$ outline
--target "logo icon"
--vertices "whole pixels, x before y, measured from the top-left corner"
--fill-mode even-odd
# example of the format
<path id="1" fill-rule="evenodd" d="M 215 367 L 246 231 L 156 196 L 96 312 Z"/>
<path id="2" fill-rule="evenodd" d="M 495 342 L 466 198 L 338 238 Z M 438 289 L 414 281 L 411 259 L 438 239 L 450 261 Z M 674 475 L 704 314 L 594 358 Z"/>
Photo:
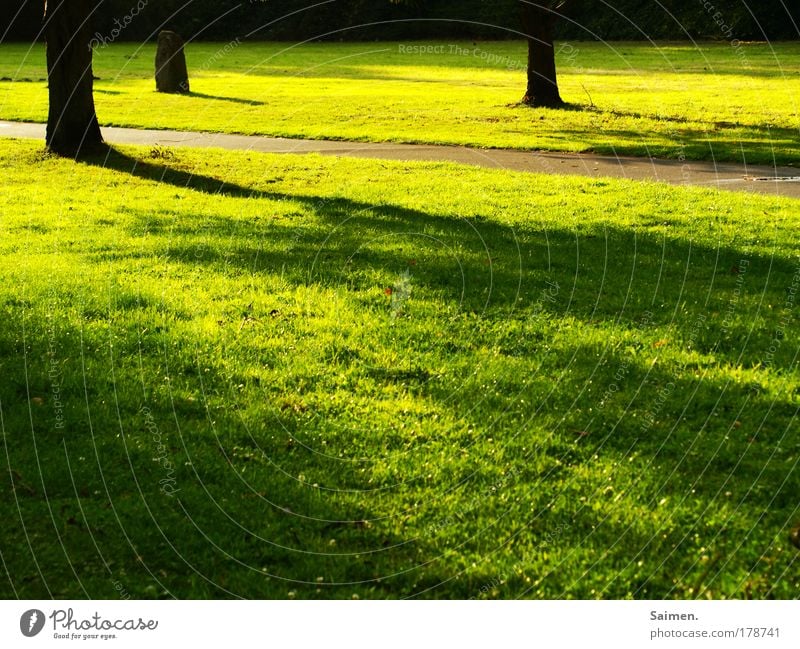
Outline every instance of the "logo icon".
<path id="1" fill-rule="evenodd" d="M 20 621 L 20 629 L 23 635 L 27 637 L 34 637 L 42 631 L 45 623 L 45 615 L 41 610 L 35 609 L 31 609 L 22 614 Z"/>

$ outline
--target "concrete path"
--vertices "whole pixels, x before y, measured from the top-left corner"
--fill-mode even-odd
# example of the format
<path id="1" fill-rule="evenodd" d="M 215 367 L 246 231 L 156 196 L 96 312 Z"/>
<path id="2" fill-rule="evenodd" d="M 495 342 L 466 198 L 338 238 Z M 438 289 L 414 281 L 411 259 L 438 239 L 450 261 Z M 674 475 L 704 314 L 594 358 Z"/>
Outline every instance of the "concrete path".
<path id="1" fill-rule="evenodd" d="M 671 184 L 715 187 L 721 190 L 753 192 L 800 199 L 800 169 L 791 167 L 749 166 L 728 163 L 692 162 L 643 158 L 496 149 L 480 149 L 452 146 L 345 142 L 321 140 L 308 140 L 191 132 L 104 127 L 102 131 L 107 142 L 114 144 L 157 145 L 175 147 L 214 147 L 231 150 L 242 150 L 271 153 L 317 153 L 325 155 L 415 161 L 446 161 L 492 168 L 529 172 L 660 181 Z M 45 125 L 39 124 L 0 121 L 0 137 L 29 138 L 44 140 Z"/>

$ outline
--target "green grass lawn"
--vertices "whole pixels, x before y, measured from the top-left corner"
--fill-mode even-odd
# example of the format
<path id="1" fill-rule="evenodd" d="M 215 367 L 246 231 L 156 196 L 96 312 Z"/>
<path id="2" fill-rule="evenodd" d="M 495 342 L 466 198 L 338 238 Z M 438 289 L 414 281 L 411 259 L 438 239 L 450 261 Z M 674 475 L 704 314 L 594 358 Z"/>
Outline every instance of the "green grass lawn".
<path id="1" fill-rule="evenodd" d="M 520 42 L 443 42 L 439 43 L 289 44 L 190 44 L 187 50 L 193 97 L 160 96 L 153 91 L 154 45 L 116 44 L 95 51 L 96 101 L 101 124 L 109 125 L 227 132 L 307 138 L 458 144 L 484 147 L 573 151 L 756 163 L 797 163 L 800 159 L 800 72 L 797 66 L 800 44 L 706 44 L 696 47 L 687 44 L 575 43 L 558 45 L 562 95 L 577 109 L 568 111 L 534 110 L 517 104 L 524 91 L 525 45 Z M 0 54 L 0 119 L 45 121 L 47 112 L 44 53 L 41 46 L 1 45 Z M 441 48 L 430 54 L 414 53 L 417 46 Z"/>
<path id="2" fill-rule="evenodd" d="M 44 155 L 40 143 L 1 140 L 0 215 L 0 422 L 4 448 L 2 501 L 7 517 L 0 533 L 3 597 L 303 597 L 794 598 L 799 590 L 798 552 L 789 541 L 790 529 L 800 521 L 797 418 L 800 401 L 796 304 L 800 282 L 795 201 L 652 184 L 539 176 L 450 165 L 203 151 L 124 148 L 79 162 Z M 106 116 L 118 110 L 148 83 L 131 76 L 116 85 L 124 95 L 101 97 Z M 200 101 L 152 97 L 149 109 L 114 121 L 148 124 L 172 113 L 156 105 Z M 515 95 L 510 75 L 467 66 L 450 75 L 495 75 Z M 158 124 L 211 127 L 213 111 L 199 111 L 196 123 Z M 211 92 L 221 80 L 208 75 L 196 85 Z M 239 81 L 283 82 L 268 73 Z"/>

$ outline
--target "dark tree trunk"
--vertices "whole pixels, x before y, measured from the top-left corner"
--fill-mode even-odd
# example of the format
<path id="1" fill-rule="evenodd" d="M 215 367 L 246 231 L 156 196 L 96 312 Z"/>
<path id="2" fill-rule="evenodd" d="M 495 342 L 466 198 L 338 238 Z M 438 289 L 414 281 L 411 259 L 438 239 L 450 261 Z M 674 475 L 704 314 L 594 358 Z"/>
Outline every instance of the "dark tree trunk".
<path id="1" fill-rule="evenodd" d="M 527 90 L 521 102 L 534 107 L 559 107 L 565 105 L 559 93 L 556 69 L 554 39 L 554 29 L 557 18 L 556 12 L 542 7 L 549 4 L 543 0 L 530 0 L 541 4 L 538 6 L 522 0 L 522 22 L 524 32 L 528 38 Z"/>
<path id="2" fill-rule="evenodd" d="M 46 137 L 46 144 L 51 151 L 63 155 L 77 155 L 80 151 L 95 147 L 103 142 L 94 106 L 90 16 L 94 5 L 93 0 L 46 0 L 45 5 L 45 29 L 49 98 L 49 110 Z"/>
<path id="3" fill-rule="evenodd" d="M 161 31 L 158 36 L 158 42 L 156 56 L 155 69 L 156 84 L 158 92 L 169 93 L 179 93 L 188 94 L 190 90 L 187 67 L 185 57 L 183 40 L 177 33 L 169 31 Z"/>

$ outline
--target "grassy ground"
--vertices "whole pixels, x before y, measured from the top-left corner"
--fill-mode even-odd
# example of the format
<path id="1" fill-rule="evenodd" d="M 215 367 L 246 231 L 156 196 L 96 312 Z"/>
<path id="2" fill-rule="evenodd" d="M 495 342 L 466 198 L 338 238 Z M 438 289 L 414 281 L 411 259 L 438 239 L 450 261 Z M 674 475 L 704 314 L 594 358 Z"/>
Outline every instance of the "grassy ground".
<path id="1" fill-rule="evenodd" d="M 563 97 L 580 111 L 533 110 L 516 104 L 524 92 L 524 44 L 512 42 L 423 43 L 315 44 L 298 47 L 282 44 L 190 44 L 188 51 L 193 97 L 162 96 L 153 92 L 153 45 L 116 44 L 96 50 L 95 63 L 98 114 L 105 125 L 218 131 L 309 138 L 461 144 L 491 147 L 577 151 L 763 163 L 800 161 L 800 77 L 794 64 L 800 54 L 797 43 L 690 46 L 686 44 L 579 43 L 558 45 Z M 0 53 L 0 119 L 45 121 L 47 111 L 43 48 L 3 44 Z M 412 47 L 439 47 L 432 53 L 420 53 Z"/>
<path id="2" fill-rule="evenodd" d="M 0 532 L 1 597 L 555 597 L 796 597 L 799 553 L 789 542 L 789 529 L 798 522 L 800 375 L 797 362 L 798 235 L 793 201 L 627 182 L 547 177 L 445 165 L 200 151 L 126 148 L 79 162 L 44 156 L 38 143 L 0 141 L 0 166 L 5 190 L 0 198 L 0 423 L 3 439 L 2 504 L 8 515 Z"/>

